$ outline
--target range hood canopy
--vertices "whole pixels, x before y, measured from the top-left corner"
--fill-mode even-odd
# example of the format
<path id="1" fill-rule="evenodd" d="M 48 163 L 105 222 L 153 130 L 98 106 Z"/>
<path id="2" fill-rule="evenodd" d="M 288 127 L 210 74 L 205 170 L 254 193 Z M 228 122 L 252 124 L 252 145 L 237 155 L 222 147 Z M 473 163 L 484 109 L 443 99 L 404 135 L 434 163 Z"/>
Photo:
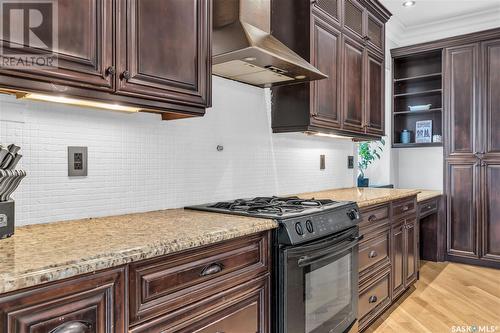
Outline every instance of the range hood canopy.
<path id="1" fill-rule="evenodd" d="M 267 87 L 305 82 L 327 78 L 328 77 L 287 47 L 277 39 L 271 35 L 271 0 L 213 0 L 213 74 L 260 87 Z"/>

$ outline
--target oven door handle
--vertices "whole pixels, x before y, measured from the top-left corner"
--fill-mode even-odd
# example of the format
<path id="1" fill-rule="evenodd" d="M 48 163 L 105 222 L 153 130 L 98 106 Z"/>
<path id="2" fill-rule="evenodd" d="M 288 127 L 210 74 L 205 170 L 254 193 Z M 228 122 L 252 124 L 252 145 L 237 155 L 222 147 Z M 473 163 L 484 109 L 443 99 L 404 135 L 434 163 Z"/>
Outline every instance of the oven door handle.
<path id="1" fill-rule="evenodd" d="M 353 237 L 346 241 L 318 252 L 313 256 L 308 256 L 306 255 L 298 259 L 298 266 L 303 267 L 308 266 L 316 262 L 334 257 L 341 253 L 351 249 L 356 246 L 357 246 L 360 240 L 363 239 L 363 235 Z"/>

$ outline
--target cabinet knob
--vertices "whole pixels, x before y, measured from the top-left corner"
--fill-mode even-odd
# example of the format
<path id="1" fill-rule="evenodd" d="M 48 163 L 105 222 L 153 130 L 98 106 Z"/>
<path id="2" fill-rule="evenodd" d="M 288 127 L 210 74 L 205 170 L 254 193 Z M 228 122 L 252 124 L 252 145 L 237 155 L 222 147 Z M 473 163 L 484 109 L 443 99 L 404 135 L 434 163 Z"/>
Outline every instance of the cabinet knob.
<path id="1" fill-rule="evenodd" d="M 131 75 L 129 71 L 124 71 L 122 74 L 122 79 L 129 80 L 131 77 Z"/>
<path id="2" fill-rule="evenodd" d="M 116 70 L 114 66 L 110 66 L 106 69 L 105 74 L 106 72 L 106 76 L 112 76 L 116 74 Z"/>
<path id="3" fill-rule="evenodd" d="M 92 324 L 88 322 L 84 321 L 68 321 L 70 322 L 65 322 L 51 330 L 49 333 L 90 333 L 92 330 Z"/>
<path id="4" fill-rule="evenodd" d="M 378 253 L 374 250 L 373 250 L 369 253 L 368 257 L 370 258 L 374 258 L 377 257 Z"/>
<path id="5" fill-rule="evenodd" d="M 487 166 L 487 163 L 483 161 L 482 163 L 481 161 L 481 166 Z"/>
<path id="6" fill-rule="evenodd" d="M 402 207 L 402 211 L 406 211 L 409 210 L 409 206 L 407 205 L 406 205 Z"/>
<path id="7" fill-rule="evenodd" d="M 377 220 L 377 219 L 376 215 L 371 215 L 368 217 L 368 221 L 371 222 L 373 222 Z"/>
<path id="8" fill-rule="evenodd" d="M 377 296 L 370 296 L 368 301 L 370 302 L 368 303 L 373 303 L 377 302 L 378 299 Z"/>

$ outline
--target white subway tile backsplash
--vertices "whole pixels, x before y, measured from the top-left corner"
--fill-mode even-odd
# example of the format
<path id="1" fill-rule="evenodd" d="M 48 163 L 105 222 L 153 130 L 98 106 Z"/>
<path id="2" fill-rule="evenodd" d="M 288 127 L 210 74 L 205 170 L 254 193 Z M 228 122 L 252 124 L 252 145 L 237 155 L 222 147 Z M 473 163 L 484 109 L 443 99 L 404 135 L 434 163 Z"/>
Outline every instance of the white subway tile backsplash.
<path id="1" fill-rule="evenodd" d="M 213 108 L 209 109 L 205 117 L 165 122 L 156 115 L 143 113 L 129 114 L 88 109 L 50 103 L 21 101 L 9 96 L 0 96 L 0 143 L 15 143 L 22 146 L 23 159 L 20 164 L 29 174 L 14 195 L 16 202 L 16 224 L 21 225 L 180 207 L 193 204 L 260 195 L 286 194 L 353 186 L 353 170 L 347 170 L 347 156 L 353 154 L 354 146 L 350 141 L 328 138 L 310 137 L 303 134 L 272 134 L 270 116 L 270 91 L 214 77 Z M 68 178 L 67 173 L 67 146 L 88 146 L 88 177 Z M 326 170 L 319 170 L 319 154 L 326 154 Z M 224 145 L 224 151 L 217 152 L 216 145 Z"/>

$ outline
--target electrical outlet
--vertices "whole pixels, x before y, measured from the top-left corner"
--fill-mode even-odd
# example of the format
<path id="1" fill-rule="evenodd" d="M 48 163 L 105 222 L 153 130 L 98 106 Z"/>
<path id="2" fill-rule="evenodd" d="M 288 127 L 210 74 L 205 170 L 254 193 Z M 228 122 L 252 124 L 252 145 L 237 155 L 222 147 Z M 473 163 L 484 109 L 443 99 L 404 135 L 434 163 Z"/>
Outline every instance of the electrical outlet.
<path id="1" fill-rule="evenodd" d="M 87 168 L 87 163 L 88 147 L 76 147 L 68 147 L 68 176 L 73 177 L 83 176 L 87 176 L 88 166 Z"/>
<path id="2" fill-rule="evenodd" d="M 325 155 L 320 155 L 320 170 L 324 170 L 326 168 Z"/>
<path id="3" fill-rule="evenodd" d="M 348 169 L 354 169 L 354 156 L 348 156 L 348 161 L 347 166 L 348 164 Z"/>

